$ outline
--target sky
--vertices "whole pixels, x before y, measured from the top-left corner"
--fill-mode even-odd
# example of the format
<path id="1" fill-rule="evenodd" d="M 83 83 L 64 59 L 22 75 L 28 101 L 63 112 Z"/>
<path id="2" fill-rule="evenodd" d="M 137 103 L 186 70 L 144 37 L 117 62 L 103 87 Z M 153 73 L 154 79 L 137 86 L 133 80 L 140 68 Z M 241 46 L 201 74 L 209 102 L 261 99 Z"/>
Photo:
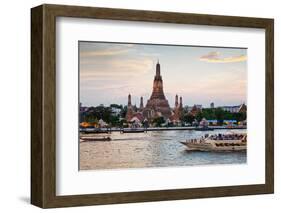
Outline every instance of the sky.
<path id="1" fill-rule="evenodd" d="M 161 66 L 161 73 L 163 81 L 165 95 L 168 100 L 172 108 L 174 104 L 175 95 L 182 96 L 183 100 L 183 105 L 193 106 L 195 104 L 201 104 L 207 108 L 213 101 L 215 106 L 238 105 L 247 102 L 247 49 L 241 48 L 232 48 L 188 46 L 163 45 L 91 42 L 79 41 L 80 102 L 84 106 L 97 106 L 101 104 L 107 106 L 111 104 L 121 104 L 126 105 L 129 92 L 132 97 L 132 104 L 139 106 L 140 97 L 143 96 L 145 105 L 152 92 L 153 81 L 156 69 L 156 64 L 158 60 Z"/>

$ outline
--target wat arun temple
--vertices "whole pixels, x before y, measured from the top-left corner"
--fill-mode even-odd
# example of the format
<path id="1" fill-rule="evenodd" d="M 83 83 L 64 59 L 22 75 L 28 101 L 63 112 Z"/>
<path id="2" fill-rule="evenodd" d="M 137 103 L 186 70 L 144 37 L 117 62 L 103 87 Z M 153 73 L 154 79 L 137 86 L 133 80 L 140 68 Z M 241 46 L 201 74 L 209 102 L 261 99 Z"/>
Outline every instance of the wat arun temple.
<path id="1" fill-rule="evenodd" d="M 142 121 L 146 120 L 150 122 L 154 119 L 158 117 L 163 117 L 167 120 L 175 122 L 179 121 L 183 111 L 182 96 L 178 101 L 178 95 L 175 96 L 175 107 L 171 108 L 168 101 L 165 96 L 163 88 L 163 82 L 160 70 L 159 60 L 156 65 L 156 72 L 153 83 L 153 88 L 152 93 L 144 108 L 143 97 L 140 97 L 140 104 L 139 108 L 134 107 L 131 102 L 131 94 L 128 95 L 128 101 L 126 119 L 128 122 L 132 122 L 135 119 Z"/>

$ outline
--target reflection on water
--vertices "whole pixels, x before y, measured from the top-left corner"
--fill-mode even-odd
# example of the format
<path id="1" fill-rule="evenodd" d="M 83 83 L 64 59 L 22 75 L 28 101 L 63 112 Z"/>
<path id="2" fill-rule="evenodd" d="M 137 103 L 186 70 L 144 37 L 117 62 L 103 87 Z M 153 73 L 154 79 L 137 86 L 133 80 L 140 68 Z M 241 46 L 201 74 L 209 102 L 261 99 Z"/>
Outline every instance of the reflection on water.
<path id="1" fill-rule="evenodd" d="M 121 134 L 118 132 L 114 132 L 108 135 L 113 139 L 110 141 L 86 142 L 80 143 L 80 170 L 103 169 L 134 168 L 155 167 L 187 166 L 216 164 L 235 164 L 246 163 L 247 156 L 245 152 L 232 152 L 226 153 L 204 152 L 196 152 L 186 151 L 186 147 L 179 142 L 187 139 L 199 137 L 207 133 L 212 134 L 225 133 L 227 130 L 217 130 L 208 132 L 204 132 L 188 130 L 180 131 L 155 131 L 144 133 L 129 133 Z M 243 132 L 243 130 L 237 130 L 237 132 Z M 106 136 L 100 134 L 97 136 Z"/>

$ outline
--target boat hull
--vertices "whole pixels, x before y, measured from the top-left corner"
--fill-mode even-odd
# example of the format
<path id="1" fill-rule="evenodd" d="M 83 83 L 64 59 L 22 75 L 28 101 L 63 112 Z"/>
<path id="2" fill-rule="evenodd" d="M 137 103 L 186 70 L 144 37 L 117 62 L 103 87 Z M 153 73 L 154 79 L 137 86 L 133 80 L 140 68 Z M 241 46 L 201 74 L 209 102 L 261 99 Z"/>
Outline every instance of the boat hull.
<path id="1" fill-rule="evenodd" d="M 245 151 L 247 150 L 247 146 L 246 144 L 238 143 L 228 143 L 228 145 L 224 144 L 225 145 L 219 145 L 223 143 L 218 143 L 218 145 L 210 143 L 192 143 L 182 142 L 187 148 L 188 151 L 193 151 L 212 152 L 240 152 Z"/>
<path id="2" fill-rule="evenodd" d="M 121 133 L 144 133 L 145 131 L 145 129 L 125 129 L 121 130 Z"/>
<path id="3" fill-rule="evenodd" d="M 111 138 L 109 137 L 81 137 L 80 140 L 80 142 L 89 142 L 104 141 L 111 141 Z"/>

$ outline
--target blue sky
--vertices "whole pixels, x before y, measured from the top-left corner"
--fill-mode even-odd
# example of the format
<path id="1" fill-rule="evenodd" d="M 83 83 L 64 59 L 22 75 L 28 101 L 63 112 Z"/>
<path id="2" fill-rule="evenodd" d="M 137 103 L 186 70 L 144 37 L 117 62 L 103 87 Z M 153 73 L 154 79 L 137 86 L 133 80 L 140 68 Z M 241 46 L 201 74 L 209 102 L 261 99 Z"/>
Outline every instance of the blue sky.
<path id="1" fill-rule="evenodd" d="M 247 50 L 240 48 L 199 47 L 189 46 L 180 46 L 162 45 L 111 43 L 90 42 L 79 42 L 80 74 L 80 102 L 85 106 L 96 106 L 101 104 L 108 105 L 112 103 L 127 105 L 127 97 L 129 93 L 132 95 L 132 103 L 139 105 L 139 99 L 143 95 L 145 105 L 151 94 L 153 81 L 155 73 L 155 68 L 158 58 L 160 63 L 165 95 L 172 107 L 174 103 L 174 98 L 176 94 L 183 97 L 183 104 L 191 106 L 195 104 L 201 104 L 206 107 L 213 101 L 216 106 L 229 105 L 237 105 L 247 101 Z"/>

